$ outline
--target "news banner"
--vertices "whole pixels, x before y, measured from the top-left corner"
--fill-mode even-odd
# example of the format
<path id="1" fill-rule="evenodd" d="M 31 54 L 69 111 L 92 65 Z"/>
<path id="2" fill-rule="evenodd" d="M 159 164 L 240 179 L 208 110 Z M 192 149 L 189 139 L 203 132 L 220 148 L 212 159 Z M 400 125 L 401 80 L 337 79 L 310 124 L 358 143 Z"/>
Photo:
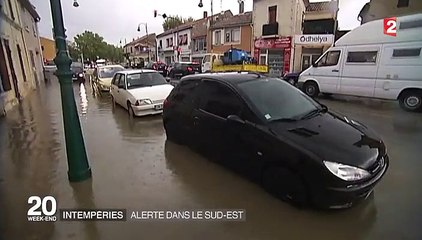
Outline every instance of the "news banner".
<path id="1" fill-rule="evenodd" d="M 36 196 L 32 196 L 28 198 L 28 203 L 30 207 L 27 214 L 28 221 L 33 222 L 54 222 L 59 220 L 62 221 L 126 221 L 130 220 L 137 221 L 246 221 L 246 213 L 244 209 L 211 209 L 189 210 L 139 210 L 117 209 L 58 209 L 56 199 L 51 196 L 42 197 Z M 59 216 L 57 218 L 57 211 Z"/>

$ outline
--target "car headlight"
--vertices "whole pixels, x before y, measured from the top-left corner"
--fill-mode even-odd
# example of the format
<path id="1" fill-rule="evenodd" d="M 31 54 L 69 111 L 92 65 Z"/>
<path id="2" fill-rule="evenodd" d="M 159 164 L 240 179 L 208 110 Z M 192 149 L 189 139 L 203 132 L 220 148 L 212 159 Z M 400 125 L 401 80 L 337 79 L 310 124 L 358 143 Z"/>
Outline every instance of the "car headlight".
<path id="1" fill-rule="evenodd" d="M 139 99 L 141 100 L 137 100 L 135 105 L 138 106 L 145 105 L 149 105 L 153 104 L 152 100 L 148 99 Z"/>
<path id="2" fill-rule="evenodd" d="M 85 76 L 81 73 L 80 72 L 78 76 L 80 77 L 84 77 Z"/>
<path id="3" fill-rule="evenodd" d="M 327 161 L 323 161 L 324 164 L 331 173 L 343 180 L 348 181 L 352 181 L 361 180 L 370 176 L 369 172 L 363 169 L 356 167 L 343 164 L 334 162 Z"/>

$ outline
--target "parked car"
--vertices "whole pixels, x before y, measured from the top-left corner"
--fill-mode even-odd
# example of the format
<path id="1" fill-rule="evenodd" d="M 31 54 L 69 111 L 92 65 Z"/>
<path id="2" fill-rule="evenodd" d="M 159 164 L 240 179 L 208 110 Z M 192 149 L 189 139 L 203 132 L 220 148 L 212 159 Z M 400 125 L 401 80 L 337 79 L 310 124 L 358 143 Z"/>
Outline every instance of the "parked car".
<path id="1" fill-rule="evenodd" d="M 161 62 L 151 62 L 146 65 L 145 69 L 148 69 L 155 70 L 161 74 L 165 77 L 167 76 L 167 65 L 165 63 Z"/>
<path id="2" fill-rule="evenodd" d="M 101 91 L 108 91 L 110 90 L 111 82 L 113 77 L 116 72 L 121 71 L 125 69 L 123 66 L 119 65 L 105 65 L 107 66 L 103 66 L 97 67 L 94 71 L 94 82 L 93 80 L 94 87 Z"/>
<path id="3" fill-rule="evenodd" d="M 72 80 L 75 81 L 79 81 L 81 77 L 80 76 L 82 73 L 83 77 L 85 77 L 83 65 L 81 63 L 77 62 L 73 62 L 71 65 L 72 76 Z"/>
<path id="4" fill-rule="evenodd" d="M 110 91 L 112 98 L 113 106 L 119 105 L 128 110 L 130 116 L 139 116 L 161 114 L 163 107 L 163 103 L 173 88 L 173 86 L 167 83 L 166 79 L 159 73 L 157 71 L 141 69 L 142 70 L 128 70 L 117 72 L 113 78 Z"/>
<path id="5" fill-rule="evenodd" d="M 284 73 L 283 79 L 289 83 L 294 86 L 296 86 L 299 78 L 300 73 L 286 73 L 285 75 Z"/>
<path id="6" fill-rule="evenodd" d="M 192 74 L 201 73 L 201 64 L 194 62 L 177 62 L 171 64 L 168 69 L 168 76 L 171 78 L 175 79 L 180 78 L 184 76 L 190 75 Z"/>
<path id="7" fill-rule="evenodd" d="M 298 89 L 278 78 L 272 78 L 256 74 L 237 74 L 201 74 L 184 77 L 171 93 L 164 103 L 163 122 L 168 140 L 187 145 L 212 159 L 237 171 L 263 185 L 269 192 L 282 199 L 303 206 L 309 204 L 324 208 L 346 208 L 369 196 L 376 185 L 385 174 L 389 164 L 386 148 L 380 137 L 363 124 L 342 115 L 329 111 L 327 107 L 307 96 Z"/>
<path id="8" fill-rule="evenodd" d="M 395 38 L 387 35 L 380 31 L 385 26 L 382 19 L 369 22 L 354 29 L 342 37 L 329 49 L 309 68 L 301 73 L 298 84 L 308 96 L 317 97 L 319 93 L 338 94 L 392 100 L 398 100 L 401 107 L 408 111 L 422 111 L 422 56 L 421 52 L 422 46 L 422 37 L 420 23 L 422 19 L 422 14 L 398 17 L 397 21 L 402 27 Z"/>

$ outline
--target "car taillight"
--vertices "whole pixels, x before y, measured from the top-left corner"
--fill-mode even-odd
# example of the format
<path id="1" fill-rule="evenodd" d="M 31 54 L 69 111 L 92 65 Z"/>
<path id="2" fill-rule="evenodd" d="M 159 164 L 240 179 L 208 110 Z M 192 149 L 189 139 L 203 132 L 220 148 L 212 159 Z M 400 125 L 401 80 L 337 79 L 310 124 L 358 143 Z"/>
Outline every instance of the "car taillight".
<path id="1" fill-rule="evenodd" d="M 190 67 L 188 67 L 187 69 L 188 71 L 192 71 L 194 70 Z"/>
<path id="2" fill-rule="evenodd" d="M 170 104 L 170 101 L 167 99 L 165 99 L 163 103 L 163 108 L 167 108 Z"/>

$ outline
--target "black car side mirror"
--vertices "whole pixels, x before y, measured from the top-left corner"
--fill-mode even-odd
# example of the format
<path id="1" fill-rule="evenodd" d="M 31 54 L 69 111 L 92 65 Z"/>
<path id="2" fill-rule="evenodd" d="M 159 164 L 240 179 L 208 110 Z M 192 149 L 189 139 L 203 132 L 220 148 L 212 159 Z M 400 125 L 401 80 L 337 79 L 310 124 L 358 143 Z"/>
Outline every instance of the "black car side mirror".
<path id="1" fill-rule="evenodd" d="M 171 78 L 169 77 L 167 77 L 165 78 L 167 82 L 170 82 L 171 80 Z"/>
<path id="2" fill-rule="evenodd" d="M 232 123 L 241 124 L 245 124 L 245 121 L 240 118 L 239 116 L 235 115 L 230 115 L 227 117 L 227 121 Z"/>

